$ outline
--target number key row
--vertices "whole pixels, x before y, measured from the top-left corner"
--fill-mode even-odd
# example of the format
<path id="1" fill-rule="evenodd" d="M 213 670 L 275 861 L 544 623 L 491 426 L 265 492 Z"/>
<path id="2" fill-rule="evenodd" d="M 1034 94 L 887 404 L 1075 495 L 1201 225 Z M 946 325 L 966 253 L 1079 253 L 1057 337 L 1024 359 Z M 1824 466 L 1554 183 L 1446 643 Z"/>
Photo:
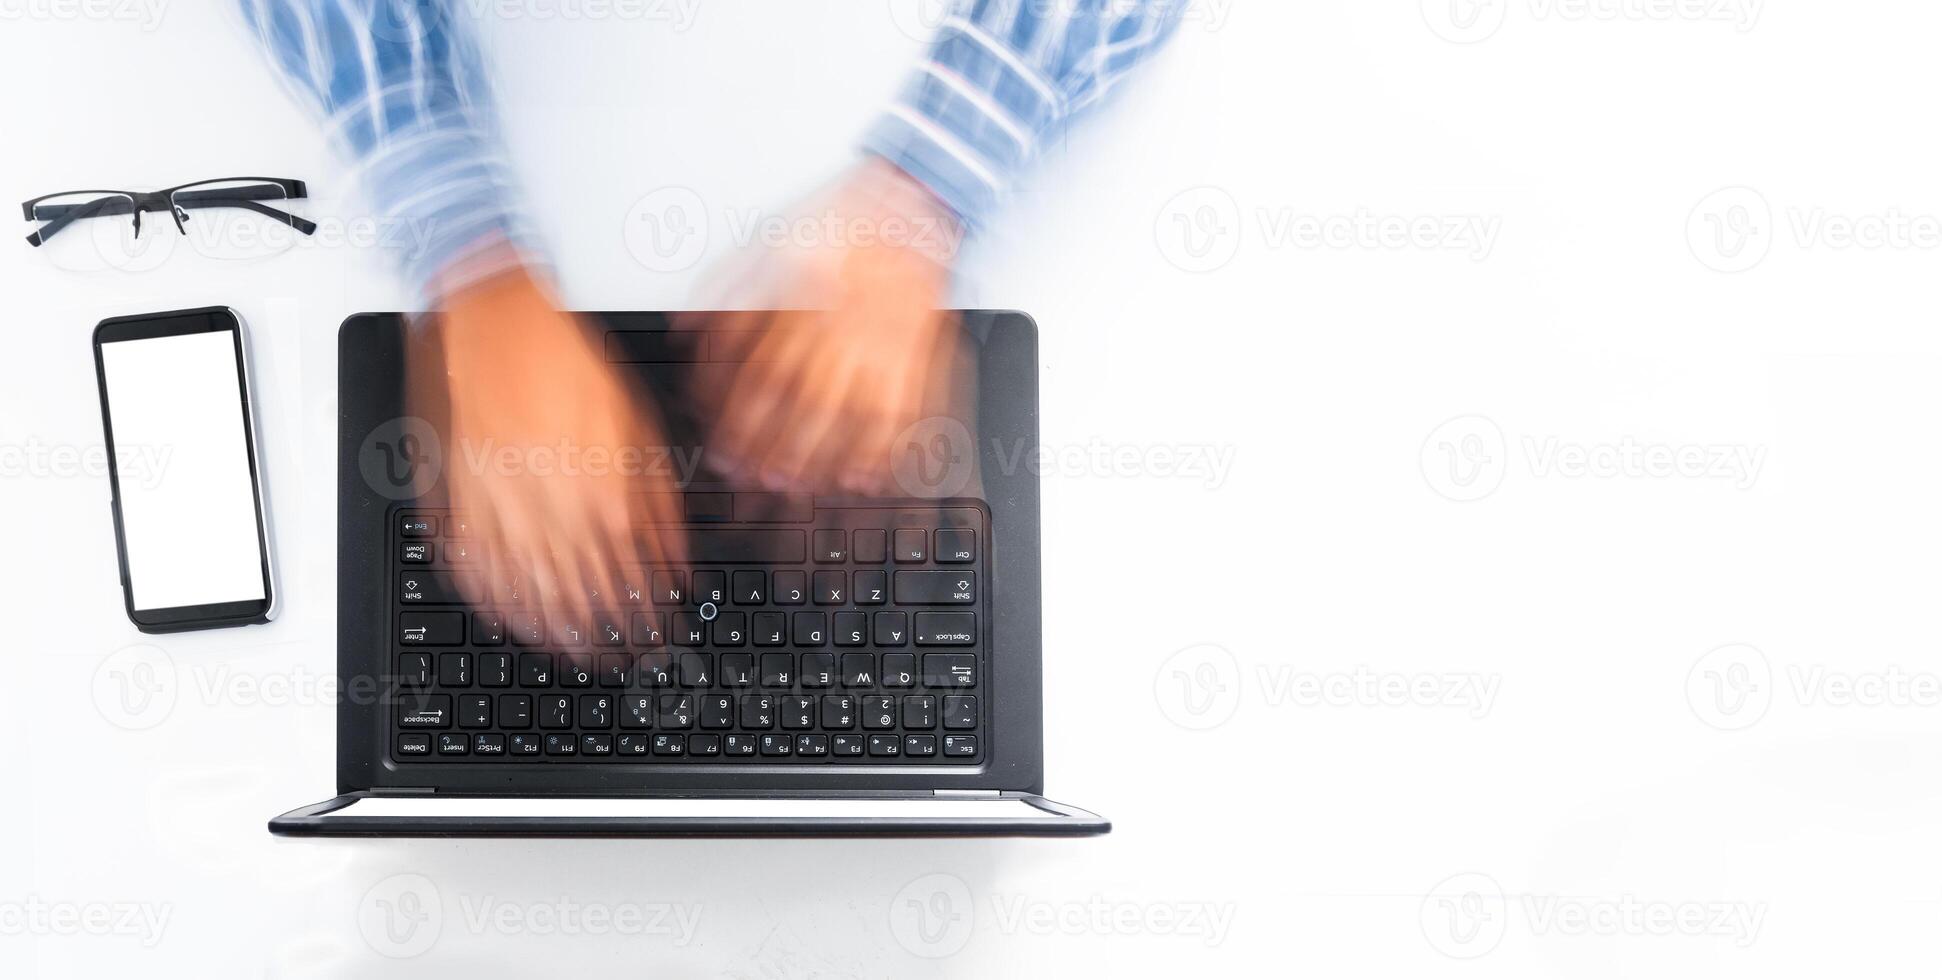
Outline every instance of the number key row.
<path id="1" fill-rule="evenodd" d="M 658 653 L 630 654 L 406 652 L 399 656 L 398 679 L 403 686 L 416 688 L 437 687 L 547 687 L 746 688 L 908 688 L 917 687 L 964 689 L 977 687 L 977 662 L 973 654 L 770 653 L 762 654 Z"/>
<path id="2" fill-rule="evenodd" d="M 707 695 L 685 694 L 637 695 L 584 694 L 580 695 L 427 695 L 407 695 L 398 702 L 399 727 L 406 730 L 497 729 L 586 730 L 691 730 L 895 730 L 971 730 L 978 726 L 978 705 L 976 696 L 893 695 Z"/>

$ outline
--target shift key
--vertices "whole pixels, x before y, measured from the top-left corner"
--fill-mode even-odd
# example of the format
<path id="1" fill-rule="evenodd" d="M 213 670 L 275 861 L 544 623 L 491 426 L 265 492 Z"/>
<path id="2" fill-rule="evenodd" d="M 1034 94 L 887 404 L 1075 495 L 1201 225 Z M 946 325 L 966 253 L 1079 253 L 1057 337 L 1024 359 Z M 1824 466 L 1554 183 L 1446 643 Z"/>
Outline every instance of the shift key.
<path id="1" fill-rule="evenodd" d="M 399 577 L 399 602 L 406 604 L 462 604 L 463 599 L 454 582 L 444 575 L 430 571 L 406 570 Z"/>
<path id="2" fill-rule="evenodd" d="M 917 605 L 970 605 L 976 601 L 975 580 L 970 573 L 962 571 L 930 571 L 900 570 L 895 573 L 895 601 L 900 604 Z"/>
<path id="3" fill-rule="evenodd" d="M 977 641 L 976 622 L 976 612 L 919 612 L 914 614 L 915 642 L 921 646 L 964 646 L 973 644 Z"/>

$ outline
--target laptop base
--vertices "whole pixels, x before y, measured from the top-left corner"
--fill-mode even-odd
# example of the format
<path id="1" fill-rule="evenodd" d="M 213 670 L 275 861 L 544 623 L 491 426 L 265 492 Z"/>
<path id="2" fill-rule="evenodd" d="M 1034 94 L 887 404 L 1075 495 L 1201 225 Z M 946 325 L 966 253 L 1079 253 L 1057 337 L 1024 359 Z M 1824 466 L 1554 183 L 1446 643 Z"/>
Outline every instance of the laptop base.
<path id="1" fill-rule="evenodd" d="M 854 795 L 832 796 L 509 797 L 408 795 L 377 795 L 358 791 L 294 810 L 269 821 L 269 831 L 284 837 L 603 837 L 626 838 L 701 837 L 1069 837 L 1102 835 L 1110 831 L 1110 822 L 1095 814 L 1033 795 L 1012 793 L 972 796 Z"/>

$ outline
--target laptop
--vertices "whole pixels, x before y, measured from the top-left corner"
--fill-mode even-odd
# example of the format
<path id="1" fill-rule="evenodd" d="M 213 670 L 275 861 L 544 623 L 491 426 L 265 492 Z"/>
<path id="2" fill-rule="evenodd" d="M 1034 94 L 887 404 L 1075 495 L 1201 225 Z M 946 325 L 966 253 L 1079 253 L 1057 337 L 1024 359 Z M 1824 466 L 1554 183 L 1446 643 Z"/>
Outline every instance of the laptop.
<path id="1" fill-rule="evenodd" d="M 404 358 L 413 338 L 404 314 L 357 314 L 341 325 L 339 339 L 338 671 L 346 678 L 375 678 L 368 696 L 345 696 L 337 711 L 337 795 L 270 820 L 271 833 L 295 836 L 1082 836 L 1109 832 L 1105 818 L 1043 798 L 1040 560 L 1036 324 L 1020 312 L 962 311 L 961 355 L 948 410 L 917 423 L 896 448 L 895 496 L 859 498 L 769 492 L 721 480 L 704 466 L 676 468 L 688 567 L 629 569 L 598 602 L 597 622 L 543 624 L 513 587 L 497 588 L 490 608 L 463 605 L 451 580 L 452 562 L 474 559 L 466 517 L 441 506 L 442 468 L 469 464 L 427 420 L 406 415 Z M 705 420 L 695 417 L 688 386 L 735 353 L 659 313 L 588 313 L 616 370 L 634 372 L 660 402 L 676 460 L 706 460 Z"/>

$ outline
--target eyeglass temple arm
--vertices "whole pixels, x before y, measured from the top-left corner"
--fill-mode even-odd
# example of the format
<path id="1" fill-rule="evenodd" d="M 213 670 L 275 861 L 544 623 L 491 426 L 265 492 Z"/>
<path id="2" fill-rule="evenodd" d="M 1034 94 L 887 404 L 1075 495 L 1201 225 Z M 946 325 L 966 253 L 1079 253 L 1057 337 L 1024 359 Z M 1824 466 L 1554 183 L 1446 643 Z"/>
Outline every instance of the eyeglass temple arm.
<path id="1" fill-rule="evenodd" d="M 139 212 L 128 197 L 104 197 L 85 204 L 56 206 L 45 209 L 45 213 L 35 209 L 32 216 L 49 222 L 25 238 L 27 242 L 37 248 L 55 234 L 78 219 L 91 216 L 135 213 L 139 223 Z"/>
<path id="2" fill-rule="evenodd" d="M 198 209 L 228 207 L 240 208 L 261 214 L 288 225 L 306 235 L 314 234 L 317 227 L 315 223 L 296 215 L 249 200 L 235 197 L 225 194 L 191 201 L 177 200 L 177 206 Z"/>

